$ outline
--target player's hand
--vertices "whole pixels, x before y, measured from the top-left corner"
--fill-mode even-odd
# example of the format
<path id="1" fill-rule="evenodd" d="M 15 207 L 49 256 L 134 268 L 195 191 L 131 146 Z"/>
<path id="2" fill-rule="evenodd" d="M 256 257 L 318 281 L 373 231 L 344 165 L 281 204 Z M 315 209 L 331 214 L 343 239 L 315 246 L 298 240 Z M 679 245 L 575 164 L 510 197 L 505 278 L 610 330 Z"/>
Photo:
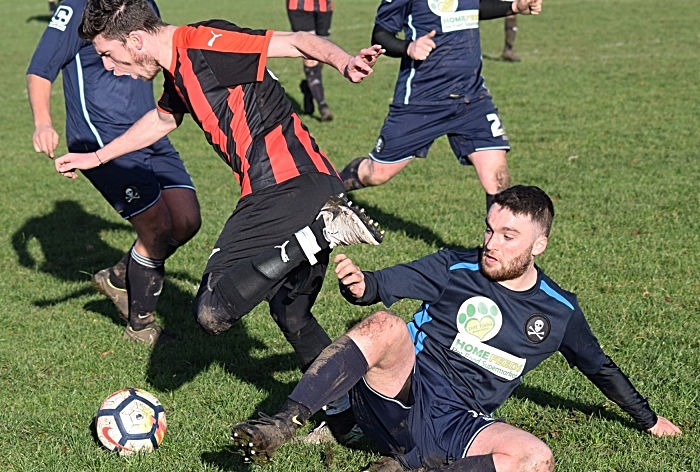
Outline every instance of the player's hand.
<path id="1" fill-rule="evenodd" d="M 345 68 L 343 75 L 349 80 L 354 83 L 362 82 L 361 81 L 373 72 L 372 68 L 379 56 L 386 51 L 378 45 L 374 45 L 369 48 L 362 49 L 357 55 L 351 58 Z"/>
<path id="2" fill-rule="evenodd" d="M 33 145 L 36 152 L 40 152 L 52 159 L 55 157 L 54 152 L 58 144 L 59 139 L 59 135 L 52 126 L 47 124 L 48 125 L 41 125 L 36 127 L 33 136 Z"/>
<path id="3" fill-rule="evenodd" d="M 651 428 L 646 430 L 651 434 L 657 437 L 670 436 L 674 437 L 682 434 L 681 429 L 664 417 L 658 416 L 657 423 Z"/>
<path id="4" fill-rule="evenodd" d="M 351 292 L 354 297 L 359 299 L 364 295 L 365 289 L 364 275 L 358 266 L 356 266 L 345 254 L 340 254 L 334 257 L 334 261 L 337 265 L 335 269 L 335 272 L 340 282 Z"/>
<path id="5" fill-rule="evenodd" d="M 69 153 L 56 159 L 55 162 L 55 169 L 64 176 L 73 179 L 77 178 L 78 176 L 74 171 L 78 169 L 85 170 L 97 167 L 102 164 L 95 153 Z"/>
<path id="6" fill-rule="evenodd" d="M 537 15 L 541 12 L 542 6 L 542 0 L 515 0 L 513 3 L 513 11 L 520 14 L 525 15 Z"/>
<path id="7" fill-rule="evenodd" d="M 425 60 L 436 46 L 432 38 L 436 35 L 436 31 L 432 30 L 430 33 L 417 39 L 409 44 L 407 51 L 408 56 L 415 60 L 421 61 Z"/>

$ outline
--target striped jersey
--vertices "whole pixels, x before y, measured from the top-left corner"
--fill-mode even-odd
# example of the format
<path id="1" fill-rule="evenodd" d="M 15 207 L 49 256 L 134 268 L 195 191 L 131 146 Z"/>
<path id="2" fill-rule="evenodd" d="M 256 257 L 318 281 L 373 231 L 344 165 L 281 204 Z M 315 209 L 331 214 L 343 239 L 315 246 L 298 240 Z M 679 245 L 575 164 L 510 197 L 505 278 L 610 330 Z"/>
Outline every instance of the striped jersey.
<path id="1" fill-rule="evenodd" d="M 293 11 L 322 12 L 329 12 L 333 11 L 333 0 L 287 0 L 287 9 Z"/>
<path id="2" fill-rule="evenodd" d="M 170 70 L 165 71 L 164 91 L 157 105 L 165 113 L 189 113 L 205 133 L 207 139 L 216 152 L 232 169 L 240 185 L 242 197 L 267 187 L 278 184 L 305 173 L 337 174 L 328 158 L 321 151 L 295 112 L 281 85 L 266 67 L 267 51 L 273 32 L 269 30 L 254 30 L 242 28 L 223 20 L 211 20 L 178 28 L 173 35 L 173 58 Z"/>
<path id="3" fill-rule="evenodd" d="M 65 0 L 58 6 L 33 55 L 27 72 L 53 82 L 62 72 L 66 111 L 66 144 L 70 152 L 91 152 L 98 149 L 123 133 L 136 121 L 155 107 L 152 84 L 126 76 L 117 77 L 111 71 L 107 71 L 92 44 L 84 41 L 78 36 L 78 26 L 88 0 Z M 150 4 L 158 14 L 156 4 L 149 0 Z"/>

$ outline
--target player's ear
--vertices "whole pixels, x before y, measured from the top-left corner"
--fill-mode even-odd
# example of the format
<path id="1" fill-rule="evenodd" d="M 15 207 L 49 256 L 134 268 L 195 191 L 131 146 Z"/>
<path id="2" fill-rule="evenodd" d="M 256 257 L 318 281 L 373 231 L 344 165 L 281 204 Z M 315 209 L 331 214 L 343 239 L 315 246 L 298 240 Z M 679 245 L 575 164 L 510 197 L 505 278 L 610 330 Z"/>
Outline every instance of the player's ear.
<path id="1" fill-rule="evenodd" d="M 132 47 L 137 50 L 143 49 L 144 45 L 144 35 L 142 31 L 137 31 L 130 32 L 127 38 L 127 43 Z"/>
<path id="2" fill-rule="evenodd" d="M 548 239 L 545 235 L 541 235 L 537 237 L 533 246 L 532 253 L 533 256 L 537 256 L 541 254 L 545 251 L 547 245 Z"/>

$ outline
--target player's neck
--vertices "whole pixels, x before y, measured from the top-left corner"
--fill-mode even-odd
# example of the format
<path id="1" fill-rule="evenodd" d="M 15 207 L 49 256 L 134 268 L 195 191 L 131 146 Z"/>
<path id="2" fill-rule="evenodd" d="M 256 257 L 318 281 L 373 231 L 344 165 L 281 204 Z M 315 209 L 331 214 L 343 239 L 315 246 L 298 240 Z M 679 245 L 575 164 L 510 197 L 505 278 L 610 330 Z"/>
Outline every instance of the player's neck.
<path id="1" fill-rule="evenodd" d="M 523 292 L 529 290 L 536 284 L 538 276 L 537 271 L 533 262 L 529 267 L 522 275 L 514 279 L 507 280 L 498 282 L 498 283 L 507 288 L 513 291 Z"/>
<path id="2" fill-rule="evenodd" d="M 173 59 L 173 40 L 174 34 L 177 29 L 177 27 L 173 25 L 167 25 L 160 29 L 158 33 L 152 36 L 153 46 L 153 57 L 155 57 L 156 61 L 163 69 L 168 70 L 171 68 Z"/>

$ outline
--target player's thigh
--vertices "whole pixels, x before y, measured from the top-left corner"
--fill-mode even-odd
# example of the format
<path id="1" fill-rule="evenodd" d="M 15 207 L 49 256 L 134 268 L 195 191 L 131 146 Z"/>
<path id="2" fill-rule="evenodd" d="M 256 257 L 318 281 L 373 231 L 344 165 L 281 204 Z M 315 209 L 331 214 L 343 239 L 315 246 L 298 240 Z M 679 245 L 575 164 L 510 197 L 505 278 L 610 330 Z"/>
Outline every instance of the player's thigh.
<path id="1" fill-rule="evenodd" d="M 234 263 L 242 259 L 255 256 L 263 251 L 283 243 L 301 229 L 314 222 L 320 210 L 332 195 L 336 195 L 344 191 L 341 180 L 337 177 L 319 173 L 309 173 L 297 177 L 246 196 L 239 201 L 234 212 L 224 226 L 209 259 L 205 273 L 224 271 Z"/>
<path id="2" fill-rule="evenodd" d="M 308 32 L 315 33 L 316 29 L 316 20 L 314 12 L 310 12 L 297 10 L 287 10 L 287 12 L 291 28 L 293 32 Z"/>
<path id="3" fill-rule="evenodd" d="M 409 161 L 415 157 L 427 157 L 428 152 L 434 140 L 445 134 L 454 113 L 455 107 L 417 107 L 411 106 L 403 107 L 391 106 L 373 150 L 368 154 L 375 163 L 388 165 Z"/>
<path id="4" fill-rule="evenodd" d="M 315 33 L 319 36 L 326 38 L 330 37 L 331 29 L 332 16 L 333 12 L 331 10 L 326 12 L 315 12 Z"/>
<path id="5" fill-rule="evenodd" d="M 460 105 L 460 111 L 455 117 L 450 126 L 448 137 L 450 144 L 455 155 L 463 165 L 472 164 L 469 157 L 475 153 L 486 151 L 501 151 L 506 152 L 510 149 L 509 142 L 498 111 L 488 97 L 475 102 Z"/>
<path id="6" fill-rule="evenodd" d="M 125 219 L 130 219 L 152 207 L 161 198 L 161 189 L 159 181 L 151 166 L 150 154 L 143 149 L 123 156 L 98 167 L 82 172 L 113 208 Z"/>

